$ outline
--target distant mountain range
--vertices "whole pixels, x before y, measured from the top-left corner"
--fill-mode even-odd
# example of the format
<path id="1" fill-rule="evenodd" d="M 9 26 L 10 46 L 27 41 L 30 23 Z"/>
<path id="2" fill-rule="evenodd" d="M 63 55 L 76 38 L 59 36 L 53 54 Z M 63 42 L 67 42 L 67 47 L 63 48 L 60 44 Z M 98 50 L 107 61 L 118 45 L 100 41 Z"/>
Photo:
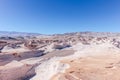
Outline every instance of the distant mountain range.
<path id="1" fill-rule="evenodd" d="M 73 32 L 69 33 L 59 34 L 48 35 L 37 33 L 32 33 L 22 32 L 18 32 L 12 31 L 14 32 L 10 31 L 12 32 L 8 31 L 0 31 L 0 38 L 2 36 L 6 37 L 5 36 L 13 37 L 20 36 L 24 37 L 27 36 L 66 36 L 64 35 L 71 36 L 78 35 L 83 36 L 87 36 L 100 37 L 115 37 L 119 36 L 120 38 L 120 33 L 116 32 L 117 33 L 109 32 L 92 32 L 88 31 L 84 32 Z"/>
<path id="2" fill-rule="evenodd" d="M 37 33 L 33 33 L 21 32 L 16 32 L 4 31 L 0 31 L 0 36 L 40 36 L 44 34 Z"/>
<path id="3" fill-rule="evenodd" d="M 82 36 L 87 36 L 100 37 L 120 37 L 120 33 L 118 32 L 93 32 L 88 31 L 84 32 L 74 32 L 61 34 L 53 34 L 57 36 L 58 36 L 62 35 L 60 36 L 64 35 L 71 36 L 77 35 Z"/>

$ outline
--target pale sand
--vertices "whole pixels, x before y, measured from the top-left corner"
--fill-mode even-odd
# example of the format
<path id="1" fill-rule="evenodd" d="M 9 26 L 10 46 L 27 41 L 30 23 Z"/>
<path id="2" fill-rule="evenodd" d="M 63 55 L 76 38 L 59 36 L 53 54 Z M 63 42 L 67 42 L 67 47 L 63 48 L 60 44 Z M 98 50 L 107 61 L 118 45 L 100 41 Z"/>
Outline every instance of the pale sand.
<path id="1" fill-rule="evenodd" d="M 65 73 L 62 73 L 54 75 L 51 79 L 52 80 L 120 80 L 120 54 L 107 54 L 105 55 L 91 56 L 75 59 L 69 59 L 61 61 L 61 62 L 66 64 L 66 63 L 70 65 L 70 68 L 65 71 Z"/>

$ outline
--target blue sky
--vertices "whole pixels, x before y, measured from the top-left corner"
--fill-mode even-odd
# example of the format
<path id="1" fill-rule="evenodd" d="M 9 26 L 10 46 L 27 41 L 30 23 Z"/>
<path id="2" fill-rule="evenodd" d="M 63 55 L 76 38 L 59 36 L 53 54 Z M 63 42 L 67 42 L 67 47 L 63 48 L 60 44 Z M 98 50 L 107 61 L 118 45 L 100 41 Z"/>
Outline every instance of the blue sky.
<path id="1" fill-rule="evenodd" d="M 86 31 L 105 32 L 120 32 L 120 0 L 0 0 L 0 31 L 9 31 L 28 32 L 32 32 L 46 34 L 62 33 L 71 32 Z"/>

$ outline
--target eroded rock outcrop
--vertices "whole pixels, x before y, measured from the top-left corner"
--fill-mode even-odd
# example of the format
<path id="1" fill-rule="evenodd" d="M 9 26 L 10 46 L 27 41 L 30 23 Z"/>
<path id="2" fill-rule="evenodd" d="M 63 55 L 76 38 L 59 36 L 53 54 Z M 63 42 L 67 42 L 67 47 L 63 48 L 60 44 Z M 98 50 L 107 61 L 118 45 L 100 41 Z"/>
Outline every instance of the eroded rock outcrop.
<path id="1" fill-rule="evenodd" d="M 49 60 L 44 62 L 41 64 L 35 69 L 36 75 L 31 79 L 29 80 L 50 80 L 52 76 L 53 76 L 58 73 L 64 73 L 65 69 L 69 68 L 69 65 L 67 64 L 60 63 L 60 62 L 59 58 L 53 58 Z M 47 76 L 47 77 L 46 78 L 46 76 Z"/>

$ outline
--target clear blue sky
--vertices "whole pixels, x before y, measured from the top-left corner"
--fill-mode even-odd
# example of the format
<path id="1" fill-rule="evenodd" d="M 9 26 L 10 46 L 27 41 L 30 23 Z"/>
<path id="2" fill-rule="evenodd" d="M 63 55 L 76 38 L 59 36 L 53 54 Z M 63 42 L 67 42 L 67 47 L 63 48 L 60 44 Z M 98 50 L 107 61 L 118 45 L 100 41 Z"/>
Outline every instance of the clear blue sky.
<path id="1" fill-rule="evenodd" d="M 28 32 L 32 32 L 45 34 L 62 33 L 68 32 L 87 31 L 110 32 L 120 32 L 120 0 L 0 0 L 0 31 L 9 31 Z"/>

